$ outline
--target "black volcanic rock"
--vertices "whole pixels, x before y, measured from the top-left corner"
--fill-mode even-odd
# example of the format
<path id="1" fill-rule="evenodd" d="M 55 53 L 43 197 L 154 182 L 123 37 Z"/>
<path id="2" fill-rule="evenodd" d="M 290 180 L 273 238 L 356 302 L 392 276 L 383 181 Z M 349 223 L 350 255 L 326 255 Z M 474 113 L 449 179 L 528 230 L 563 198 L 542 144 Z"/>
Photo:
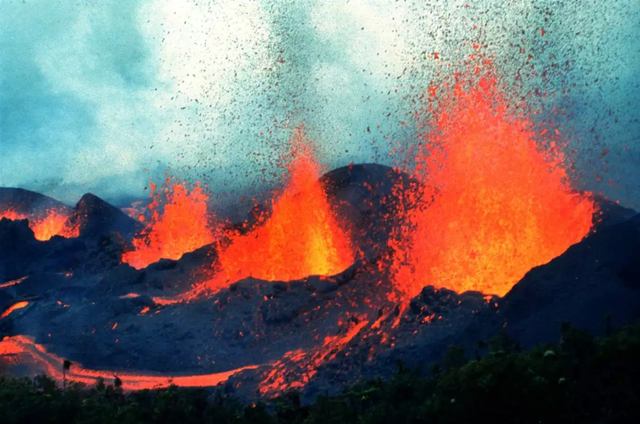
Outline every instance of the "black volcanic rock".
<path id="1" fill-rule="evenodd" d="M 29 226 L 28 220 L 10 220 L 6 218 L 0 218 L 0 248 L 6 251 L 18 248 L 25 244 L 27 244 L 36 240 L 33 232 Z"/>
<path id="2" fill-rule="evenodd" d="M 323 175 L 320 180 L 330 201 L 336 209 L 341 223 L 346 224 L 351 233 L 355 244 L 364 249 L 368 255 L 373 256 L 379 254 L 384 247 L 393 226 L 399 225 L 397 210 L 399 202 L 407 202 L 408 198 L 400 198 L 399 193 L 408 193 L 416 189 L 419 183 L 409 175 L 391 167 L 377 164 L 358 164 L 338 168 Z"/>
<path id="3" fill-rule="evenodd" d="M 16 220 L 0 219 L 0 283 L 22 277 L 38 271 L 55 272 L 66 272 L 77 267 L 84 262 L 86 250 L 84 243 L 77 239 L 67 239 L 57 236 L 45 242 L 36 240 L 33 232 L 30 228 L 27 220 Z"/>
<path id="4" fill-rule="evenodd" d="M 55 209 L 64 212 L 69 212 L 70 208 L 64 204 L 50 197 L 31 191 L 19 188 L 0 187 L 0 212 L 6 209 L 11 209 L 19 213 L 26 214 L 38 214 L 50 209 Z"/>
<path id="5" fill-rule="evenodd" d="M 635 210 L 623 207 L 617 203 L 599 195 L 595 195 L 594 199 L 597 205 L 598 209 L 594 217 L 594 220 L 596 224 L 596 228 L 601 228 L 607 226 L 612 225 L 626 221 L 638 214 Z"/>
<path id="6" fill-rule="evenodd" d="M 605 316 L 609 316 L 612 325 L 617 326 L 640 319 L 640 215 L 636 214 L 631 219 L 601 227 L 577 244 L 569 248 L 564 254 L 545 265 L 532 269 L 500 302 L 500 315 L 512 335 L 526 347 L 537 343 L 558 341 L 561 322 L 567 322 L 573 326 L 587 330 L 595 334 L 603 334 L 605 327 Z"/>
<path id="7" fill-rule="evenodd" d="M 90 193 L 86 193 L 80 200 L 73 209 L 68 220 L 68 224 L 72 227 L 79 226 L 80 237 L 91 238 L 95 238 L 102 235 L 108 235 L 113 232 L 119 233 L 123 238 L 128 239 L 132 237 L 137 231 L 141 230 L 141 224 L 128 216 L 119 209 L 96 196 Z"/>
<path id="8" fill-rule="evenodd" d="M 27 220 L 18 220 L 14 221 L 3 218 L 0 221 L 0 283 L 22 277 L 28 274 L 32 267 L 32 262 L 38 257 L 43 255 L 45 250 L 43 244 L 37 241 L 34 236 L 33 232 L 29 227 Z"/>

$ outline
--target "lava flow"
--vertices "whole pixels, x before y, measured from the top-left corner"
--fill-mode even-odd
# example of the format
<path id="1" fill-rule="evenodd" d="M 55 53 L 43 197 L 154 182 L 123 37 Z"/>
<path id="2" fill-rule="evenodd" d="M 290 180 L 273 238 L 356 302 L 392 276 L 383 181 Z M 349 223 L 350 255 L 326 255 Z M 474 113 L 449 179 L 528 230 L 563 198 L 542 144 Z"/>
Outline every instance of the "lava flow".
<path id="1" fill-rule="evenodd" d="M 27 276 L 17 279 L 5 282 L 0 284 L 0 289 L 2 289 L 20 284 L 28 278 Z"/>
<path id="2" fill-rule="evenodd" d="M 318 368 L 324 363 L 328 362 L 334 359 L 337 355 L 369 322 L 367 321 L 360 321 L 349 328 L 345 334 L 331 336 L 327 336 L 322 345 L 307 351 L 300 349 L 286 353 L 281 360 L 277 361 L 273 366 L 272 370 L 267 373 L 264 379 L 259 386 L 259 390 L 262 395 L 281 393 L 293 389 L 301 389 L 305 387 L 317 373 Z"/>
<path id="3" fill-rule="evenodd" d="M 33 232 L 36 239 L 42 241 L 46 241 L 57 235 L 67 238 L 77 237 L 79 234 L 79 228 L 75 227 L 71 228 L 68 224 L 68 214 L 52 208 L 39 215 L 31 214 L 22 214 L 10 209 L 0 213 L 0 219 L 5 218 L 12 220 L 18 220 L 27 219 L 29 222 L 29 226 Z"/>
<path id="4" fill-rule="evenodd" d="M 8 316 L 14 311 L 20 309 L 25 308 L 30 303 L 27 301 L 21 301 L 14 304 L 7 309 L 0 315 L 0 319 L 6 318 Z"/>
<path id="5" fill-rule="evenodd" d="M 414 297 L 425 285 L 450 289 L 460 293 L 471 290 L 502 296 L 532 268 L 548 262 L 582 239 L 591 229 L 595 203 L 588 196 L 571 191 L 562 152 L 554 139 L 538 145 L 530 120 L 508 114 L 506 99 L 493 76 L 477 75 L 479 79 L 476 85 L 458 81 L 443 99 L 431 98 L 433 104 L 439 102 L 434 129 L 426 136 L 418 158 L 417 177 L 424 182 L 421 197 L 421 206 L 407 212 L 410 224 L 399 235 L 392 267 L 393 278 L 398 291 L 406 297 Z"/>
<path id="6" fill-rule="evenodd" d="M 198 184 L 190 192 L 184 183 L 173 182 L 168 179 L 163 190 L 166 199 L 157 196 L 148 208 L 153 213 L 147 226 L 133 241 L 133 249 L 125 252 L 121 260 L 137 269 L 141 269 L 163 258 L 177 260 L 184 254 L 195 250 L 214 241 L 214 232 L 209 223 L 209 217 L 207 209 L 208 196 Z M 151 197 L 155 195 L 155 187 L 152 183 Z"/>
<path id="7" fill-rule="evenodd" d="M 17 335 L 10 337 L 5 337 L 0 343 L 0 358 L 11 361 L 15 361 L 25 365 L 30 356 L 34 370 L 44 372 L 50 377 L 60 382 L 65 378 L 69 381 L 91 385 L 95 384 L 99 379 L 108 381 L 117 376 L 121 381 L 123 390 L 128 391 L 148 389 L 159 389 L 174 385 L 181 387 L 212 387 L 224 382 L 234 375 L 243 371 L 257 368 L 257 366 L 249 366 L 214 374 L 182 376 L 165 376 L 101 370 L 84 369 L 80 364 L 74 364 L 64 377 L 61 370 L 64 359 L 46 351 L 43 345 L 34 343 L 32 339 L 25 336 Z"/>
<path id="8" fill-rule="evenodd" d="M 272 212 L 269 217 L 261 217 L 259 226 L 249 234 L 230 234 L 231 243 L 220 251 L 218 264 L 220 272 L 213 279 L 204 283 L 204 289 L 215 292 L 238 280 L 249 277 L 270 281 L 289 281 L 303 278 L 312 275 L 332 275 L 341 272 L 353 263 L 354 257 L 349 236 L 339 225 L 327 200 L 326 195 L 319 181 L 320 169 L 299 128 L 292 139 L 292 162 L 289 167 L 289 181 L 282 194 L 272 202 Z"/>

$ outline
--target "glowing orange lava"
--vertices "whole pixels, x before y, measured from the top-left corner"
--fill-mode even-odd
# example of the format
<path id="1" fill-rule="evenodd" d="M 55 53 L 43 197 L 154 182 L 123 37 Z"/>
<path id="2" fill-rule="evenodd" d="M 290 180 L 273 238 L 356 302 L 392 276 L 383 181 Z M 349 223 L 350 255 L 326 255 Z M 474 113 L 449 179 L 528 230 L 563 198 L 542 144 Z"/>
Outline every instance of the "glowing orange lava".
<path id="1" fill-rule="evenodd" d="M 49 210 L 47 214 L 44 217 L 35 219 L 32 227 L 36 239 L 43 241 L 48 240 L 55 235 L 62 236 L 66 238 L 73 238 L 79 236 L 79 227 L 69 227 L 67 224 L 68 215 L 64 213 L 54 210 Z"/>
<path id="2" fill-rule="evenodd" d="M 0 289 L 3 289 L 12 286 L 17 285 L 21 283 L 27 279 L 28 277 L 25 276 L 18 279 L 13 280 L 5 282 L 1 284 L 0 285 Z"/>
<path id="3" fill-rule="evenodd" d="M 116 376 L 121 379 L 123 390 L 129 391 L 136 390 L 165 388 L 173 384 L 180 387 L 211 387 L 226 381 L 232 376 L 245 370 L 258 368 L 255 366 L 249 366 L 214 374 L 182 376 L 165 376 L 104 370 L 91 370 L 74 363 L 70 370 L 66 372 L 66 380 L 92 385 L 100 378 L 110 382 Z M 20 364 L 25 364 L 29 356 L 33 362 L 34 371 L 43 372 L 60 383 L 63 379 L 62 370 L 63 359 L 49 352 L 41 345 L 36 343 L 29 337 L 18 335 L 10 337 L 5 337 L 0 343 L 0 357 L 10 360 L 17 356 Z"/>
<path id="4" fill-rule="evenodd" d="M 289 281 L 303 278 L 312 275 L 332 275 L 341 272 L 353 263 L 354 255 L 348 234 L 339 226 L 319 181 L 320 169 L 307 142 L 303 137 L 302 131 L 297 129 L 292 140 L 292 161 L 289 167 L 289 179 L 286 188 L 272 203 L 272 214 L 268 217 L 262 217 L 260 225 L 249 234 L 230 234 L 231 242 L 227 247 L 222 249 L 219 255 L 219 272 L 215 278 L 205 283 L 206 289 L 214 292 L 238 280 L 248 277 L 271 281 Z"/>
<path id="5" fill-rule="evenodd" d="M 167 180 L 164 190 L 166 201 L 162 202 L 160 198 L 156 198 L 149 208 L 153 212 L 148 226 L 133 241 L 134 249 L 123 254 L 122 261 L 137 269 L 141 269 L 161 259 L 180 259 L 183 254 L 193 251 L 203 246 L 211 243 L 215 240 L 214 233 L 209 224 L 209 215 L 207 209 L 208 197 L 199 185 L 189 191 L 185 184 L 174 182 L 169 186 L 172 180 Z M 155 188 L 152 183 L 152 197 Z M 159 211 L 162 203 L 163 211 Z"/>
<path id="6" fill-rule="evenodd" d="M 407 212 L 411 225 L 404 229 L 396 249 L 392 270 L 394 282 L 399 292 L 406 297 L 414 297 L 426 284 L 461 292 L 472 290 L 503 296 L 532 268 L 548 262 L 582 239 L 591 229 L 594 204 L 590 197 L 571 191 L 562 152 L 554 141 L 538 146 L 530 120 L 508 113 L 506 101 L 493 76 L 477 76 L 480 80 L 474 85 L 460 81 L 456 82 L 451 93 L 440 99 L 434 130 L 424 138 L 424 145 L 419 153 L 418 177 L 424 182 L 421 206 Z"/>
<path id="7" fill-rule="evenodd" d="M 13 311 L 24 308 L 30 303 L 27 301 L 21 301 L 14 304 L 7 309 L 0 315 L 0 319 L 2 319 L 10 315 Z"/>
<path id="8" fill-rule="evenodd" d="M 4 211 L 0 213 L 0 219 L 5 218 L 9 220 L 18 220 L 27 219 L 25 215 L 23 214 L 18 213 L 13 210 L 9 209 Z"/>
<path id="9" fill-rule="evenodd" d="M 320 365 L 335 358 L 340 351 L 368 324 L 368 321 L 361 321 L 347 330 L 345 334 L 341 334 L 333 336 L 327 336 L 322 345 L 308 351 L 300 349 L 286 353 L 283 358 L 274 364 L 272 370 L 267 373 L 264 380 L 259 384 L 259 390 L 262 395 L 268 394 L 272 395 L 292 389 L 301 389 L 305 387 L 317 373 L 317 370 Z"/>
<path id="10" fill-rule="evenodd" d="M 54 209 L 50 209 L 39 215 L 22 214 L 12 210 L 6 210 L 0 213 L 0 219 L 5 218 L 12 220 L 18 220 L 27 219 L 29 222 L 29 226 L 34 233 L 36 239 L 42 241 L 46 241 L 57 235 L 67 238 L 79 237 L 79 227 L 70 227 L 67 222 L 68 218 L 68 214 L 64 212 Z"/>

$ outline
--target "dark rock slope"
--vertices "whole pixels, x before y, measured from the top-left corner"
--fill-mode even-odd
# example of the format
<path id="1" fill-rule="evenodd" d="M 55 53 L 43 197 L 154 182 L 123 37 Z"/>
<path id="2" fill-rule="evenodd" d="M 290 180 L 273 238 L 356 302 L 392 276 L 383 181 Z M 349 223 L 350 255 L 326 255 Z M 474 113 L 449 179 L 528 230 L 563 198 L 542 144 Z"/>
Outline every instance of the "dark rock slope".
<path id="1" fill-rule="evenodd" d="M 0 212 L 9 209 L 26 215 L 31 214 L 38 214 L 44 212 L 49 209 L 55 209 L 64 212 L 68 212 L 70 208 L 66 205 L 50 197 L 31 191 L 19 188 L 0 187 Z"/>

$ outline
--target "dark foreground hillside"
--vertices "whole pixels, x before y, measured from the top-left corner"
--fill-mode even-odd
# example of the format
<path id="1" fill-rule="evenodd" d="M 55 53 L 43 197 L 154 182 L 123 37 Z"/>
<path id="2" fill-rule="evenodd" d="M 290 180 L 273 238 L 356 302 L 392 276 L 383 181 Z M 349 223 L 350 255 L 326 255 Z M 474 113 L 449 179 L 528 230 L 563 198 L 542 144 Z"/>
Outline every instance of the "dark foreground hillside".
<path id="1" fill-rule="evenodd" d="M 554 423 L 640 423 L 640 325 L 623 328 L 612 333 L 607 329 L 607 337 L 593 339 L 589 333 L 563 325 L 560 342 L 553 345 L 540 345 L 527 352 L 521 352 L 518 345 L 505 336 L 479 343 L 469 360 L 461 347 L 451 346 L 445 361 L 428 370 L 411 370 L 399 365 L 393 379 L 361 382 L 339 396 L 321 396 L 310 406 L 301 405 L 298 394 L 291 393 L 264 404 L 243 405 L 222 391 L 180 389 L 173 386 L 164 390 L 123 393 L 116 380 L 115 386 L 100 384 L 91 388 L 71 385 L 64 390 L 45 377 L 30 379 L 0 378 L 0 423 L 120 423 L 392 423 Z M 429 378 L 421 377 L 427 371 Z"/>

